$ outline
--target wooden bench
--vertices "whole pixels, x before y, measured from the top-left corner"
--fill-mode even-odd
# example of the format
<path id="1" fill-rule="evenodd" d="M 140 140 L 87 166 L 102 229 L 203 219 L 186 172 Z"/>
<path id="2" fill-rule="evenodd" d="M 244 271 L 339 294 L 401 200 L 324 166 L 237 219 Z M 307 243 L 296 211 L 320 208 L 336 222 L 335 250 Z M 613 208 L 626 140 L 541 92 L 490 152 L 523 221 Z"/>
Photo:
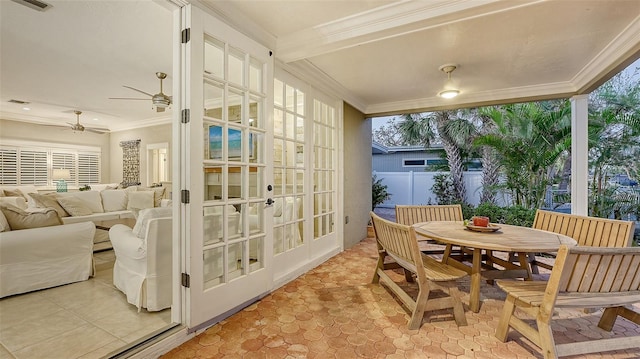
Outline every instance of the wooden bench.
<path id="1" fill-rule="evenodd" d="M 619 315 L 640 326 L 640 313 L 624 306 L 640 302 L 640 247 L 618 248 L 609 248 L 581 246 L 569 247 L 562 245 L 559 250 L 549 281 L 518 281 L 498 280 L 496 284 L 508 294 L 495 336 L 502 341 L 506 341 L 510 327 L 516 330 L 541 348 L 545 358 L 632 348 L 638 348 L 640 344 L 640 336 L 597 339 L 565 344 L 555 344 L 551 325 L 554 308 L 606 308 L 597 326 L 610 332 Z M 535 318 L 536 326 L 531 326 L 514 315 L 516 307 Z"/>
<path id="2" fill-rule="evenodd" d="M 435 221 L 464 221 L 461 204 L 457 204 L 453 205 L 395 205 L 396 222 L 401 224 L 410 226 L 417 223 Z M 441 249 L 423 250 L 422 252 L 426 254 L 444 254 L 444 245 Z M 437 244 L 437 242 L 430 240 L 428 244 L 432 245 Z"/>
<path id="3" fill-rule="evenodd" d="M 544 230 L 565 235 L 577 240 L 578 246 L 607 247 L 626 247 L 630 246 L 633 238 L 635 225 L 634 222 L 576 215 L 541 210 L 537 210 L 532 228 Z M 533 273 L 539 273 L 537 266 L 551 270 L 553 266 L 536 260 L 535 255 L 531 253 L 528 259 Z"/>
<path id="4" fill-rule="evenodd" d="M 421 253 L 418 247 L 415 231 L 412 227 L 392 222 L 384 219 L 371 212 L 371 216 L 375 232 L 379 256 L 372 282 L 377 284 L 381 281 L 397 296 L 412 313 L 408 325 L 409 329 L 414 330 L 420 328 L 425 311 L 431 311 L 452 308 L 454 319 L 459 327 L 467 324 L 456 281 L 466 276 L 466 272 L 442 263 Z M 400 267 L 416 275 L 419 291 L 416 301 L 396 283 L 389 276 L 384 270 Z M 434 290 L 444 291 L 449 296 L 429 299 L 429 294 Z M 386 264 L 384 259 L 388 256 L 394 259 L 394 263 Z"/>

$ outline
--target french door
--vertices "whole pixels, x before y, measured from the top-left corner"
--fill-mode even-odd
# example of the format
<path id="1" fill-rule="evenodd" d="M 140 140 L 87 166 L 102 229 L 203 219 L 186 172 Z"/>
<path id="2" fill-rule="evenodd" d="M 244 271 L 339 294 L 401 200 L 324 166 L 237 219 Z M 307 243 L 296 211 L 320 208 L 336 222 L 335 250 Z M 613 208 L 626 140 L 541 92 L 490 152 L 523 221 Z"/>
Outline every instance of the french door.
<path id="1" fill-rule="evenodd" d="M 188 327 L 193 328 L 243 306 L 268 292 L 272 286 L 272 230 L 273 206 L 265 205 L 272 193 L 272 173 L 271 160 L 272 138 L 271 118 L 273 98 L 270 86 L 273 82 L 273 61 L 269 50 L 236 31 L 203 10 L 187 4 L 182 11 L 183 28 L 189 28 L 190 36 L 183 36 L 181 73 L 182 77 L 183 108 L 189 110 L 189 116 L 183 116 L 181 136 L 181 144 L 183 168 L 181 175 L 182 188 L 189 189 L 183 193 L 182 218 L 186 225 L 183 234 L 186 247 L 189 281 L 186 297 Z"/>

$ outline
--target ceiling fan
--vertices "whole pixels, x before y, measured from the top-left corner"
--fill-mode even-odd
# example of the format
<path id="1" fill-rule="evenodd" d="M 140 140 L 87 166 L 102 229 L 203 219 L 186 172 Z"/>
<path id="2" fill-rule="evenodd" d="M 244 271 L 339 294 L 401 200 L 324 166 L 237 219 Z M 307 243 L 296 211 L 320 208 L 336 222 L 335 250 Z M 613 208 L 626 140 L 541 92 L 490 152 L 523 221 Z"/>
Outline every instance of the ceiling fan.
<path id="1" fill-rule="evenodd" d="M 77 120 L 75 124 L 67 122 L 70 125 L 72 130 L 78 132 L 83 132 L 85 131 L 100 134 L 108 133 L 110 129 L 104 128 L 90 127 L 86 127 L 81 124 L 80 123 L 79 117 L 82 112 L 75 109 L 74 113 L 77 117 Z"/>
<path id="2" fill-rule="evenodd" d="M 167 76 L 167 74 L 162 72 L 156 72 L 156 76 L 160 81 L 160 92 L 154 95 L 130 86 L 123 85 L 123 87 L 133 90 L 146 95 L 150 97 L 153 105 L 157 112 L 164 112 L 166 108 L 170 106 L 172 102 L 172 97 L 164 94 L 163 91 L 163 81 Z M 149 100 L 146 98 L 111 98 L 109 99 L 124 100 Z"/>

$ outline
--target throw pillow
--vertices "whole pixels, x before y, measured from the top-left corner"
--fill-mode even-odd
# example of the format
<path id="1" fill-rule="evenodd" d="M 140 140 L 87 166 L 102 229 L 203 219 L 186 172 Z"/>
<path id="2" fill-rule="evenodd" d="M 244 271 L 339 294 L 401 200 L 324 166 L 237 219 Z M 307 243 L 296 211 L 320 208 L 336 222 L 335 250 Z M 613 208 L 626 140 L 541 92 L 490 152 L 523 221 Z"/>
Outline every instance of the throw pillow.
<path id="1" fill-rule="evenodd" d="M 141 210 L 138 217 L 135 225 L 132 230 L 132 234 L 139 238 L 144 239 L 149 221 L 151 219 L 171 217 L 172 215 L 172 211 L 171 207 L 161 207 L 159 208 L 150 208 Z"/>
<path id="2" fill-rule="evenodd" d="M 100 192 L 102 198 L 102 202 L 103 206 L 105 212 L 109 212 L 122 211 L 127 209 L 127 205 L 128 201 L 127 192 L 124 190 L 107 189 Z"/>
<path id="3" fill-rule="evenodd" d="M 4 232 L 11 231 L 11 227 L 10 227 L 8 222 L 2 211 L 0 209 L 0 232 Z"/>
<path id="4" fill-rule="evenodd" d="M 93 214 L 93 213 L 85 204 L 81 199 L 73 196 L 62 196 L 57 199 L 59 203 L 64 209 L 64 210 L 72 216 L 85 216 Z"/>
<path id="5" fill-rule="evenodd" d="M 19 189 L 11 190 L 6 190 L 5 188 L 4 193 L 6 197 L 24 197 L 22 193 Z"/>
<path id="6" fill-rule="evenodd" d="M 4 190 L 2 189 L 0 189 L 0 197 L 5 197 Z"/>
<path id="7" fill-rule="evenodd" d="M 63 217 L 67 217 L 70 215 L 64 209 L 58 202 L 56 193 L 41 194 L 35 193 L 28 193 L 33 198 L 38 208 L 51 208 L 55 209 L 58 214 L 61 218 Z"/>
<path id="8" fill-rule="evenodd" d="M 41 212 L 28 213 L 19 208 L 8 205 L 3 205 L 0 209 L 3 213 L 11 229 L 14 230 L 37 228 L 51 226 L 62 225 L 62 221 L 54 209 L 46 209 Z"/>
<path id="9" fill-rule="evenodd" d="M 68 193 L 59 194 L 58 197 L 75 197 L 81 200 L 85 207 L 91 210 L 92 213 L 104 213 L 100 192 L 91 190 L 91 191 L 68 192 Z"/>
<path id="10" fill-rule="evenodd" d="M 128 193 L 128 200 L 127 209 L 133 211 L 136 218 L 137 218 L 138 212 L 143 209 L 150 208 L 154 208 L 154 193 L 151 191 L 137 191 Z"/>
<path id="11" fill-rule="evenodd" d="M 146 187 L 142 187 L 138 186 L 137 191 L 153 191 L 154 195 L 154 207 L 159 207 L 161 206 L 161 202 L 164 196 L 165 191 L 166 187 L 152 187 L 154 188 Z"/>
<path id="12" fill-rule="evenodd" d="M 28 207 L 27 203 L 24 197 L 0 197 L 0 204 L 7 204 L 26 210 Z"/>

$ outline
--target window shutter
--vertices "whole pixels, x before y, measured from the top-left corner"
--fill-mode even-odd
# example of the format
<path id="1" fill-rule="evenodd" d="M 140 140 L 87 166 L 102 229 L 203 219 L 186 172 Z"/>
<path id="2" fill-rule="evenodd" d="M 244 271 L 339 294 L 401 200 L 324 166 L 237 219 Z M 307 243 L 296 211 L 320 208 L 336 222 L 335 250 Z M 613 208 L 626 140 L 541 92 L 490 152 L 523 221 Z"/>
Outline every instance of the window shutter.
<path id="1" fill-rule="evenodd" d="M 96 154 L 78 153 L 78 185 L 82 185 L 94 183 L 100 183 L 100 154 Z"/>
<path id="2" fill-rule="evenodd" d="M 52 169 L 70 169 L 70 178 L 66 179 L 66 182 L 70 185 L 76 185 L 78 184 L 76 180 L 77 176 L 76 165 L 76 153 L 58 152 L 52 152 Z"/>
<path id="3" fill-rule="evenodd" d="M 19 153 L 20 180 L 19 184 L 24 185 L 28 184 L 37 185 L 48 185 L 47 151 L 41 150 L 29 150 L 21 149 Z"/>
<path id="4" fill-rule="evenodd" d="M 0 184 L 5 185 L 17 185 L 18 181 L 17 170 L 17 148 L 12 148 L 2 147 L 0 150 Z"/>

